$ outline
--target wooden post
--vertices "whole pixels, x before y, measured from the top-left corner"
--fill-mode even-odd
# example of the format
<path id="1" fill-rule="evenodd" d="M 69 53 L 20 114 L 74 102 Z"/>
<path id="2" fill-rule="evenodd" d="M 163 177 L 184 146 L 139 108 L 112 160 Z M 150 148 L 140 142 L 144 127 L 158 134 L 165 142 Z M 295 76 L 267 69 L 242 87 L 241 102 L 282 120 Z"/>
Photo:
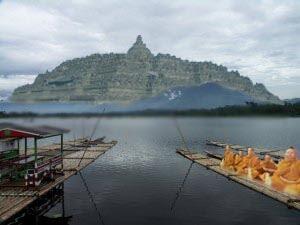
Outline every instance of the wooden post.
<path id="1" fill-rule="evenodd" d="M 61 134 L 61 150 L 62 164 L 62 171 L 63 169 L 63 134 Z"/>
<path id="2" fill-rule="evenodd" d="M 35 159 L 35 163 L 37 163 L 37 139 L 35 136 L 34 141 L 34 153 Z"/>
<path id="3" fill-rule="evenodd" d="M 27 138 L 25 138 L 24 143 L 25 147 L 24 145 L 25 156 L 26 158 L 27 154 Z"/>

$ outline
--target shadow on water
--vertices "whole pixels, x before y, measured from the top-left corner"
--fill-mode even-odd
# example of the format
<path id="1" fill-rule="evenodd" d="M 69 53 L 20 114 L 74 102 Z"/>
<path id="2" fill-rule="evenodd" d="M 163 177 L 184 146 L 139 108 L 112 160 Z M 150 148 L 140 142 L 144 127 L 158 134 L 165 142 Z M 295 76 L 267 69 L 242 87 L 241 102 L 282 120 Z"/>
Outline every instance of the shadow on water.
<path id="1" fill-rule="evenodd" d="M 46 225 L 56 224 L 59 225 L 66 225 L 70 224 L 72 217 L 71 215 L 67 216 L 65 214 L 65 201 L 64 188 L 64 184 L 61 184 L 51 190 L 45 195 L 40 197 L 27 208 L 5 223 L 5 224 L 10 225 L 22 225 L 20 224 L 29 225 L 37 225 L 41 224 Z M 47 215 L 47 214 L 53 207 L 57 207 L 60 203 L 60 212 L 56 214 L 51 216 Z"/>
<path id="2" fill-rule="evenodd" d="M 44 196 L 41 197 L 37 200 L 29 207 L 24 211 L 20 213 L 5 224 L 10 225 L 53 225 L 51 224 L 60 225 L 66 225 L 71 224 L 72 215 L 66 216 L 65 201 L 64 188 L 64 184 L 60 184 Z M 79 175 L 83 185 L 94 208 L 98 216 L 100 224 L 105 225 L 101 212 L 94 199 L 94 197 L 89 188 L 87 182 L 82 173 L 79 170 Z M 52 208 L 57 208 L 57 204 L 61 204 L 60 212 L 52 215 L 46 215 Z"/>
<path id="3" fill-rule="evenodd" d="M 39 220 L 38 224 L 49 225 L 69 225 L 71 221 L 72 217 L 73 216 L 67 216 L 63 217 L 60 215 L 58 215 L 53 217 L 43 216 L 39 216 Z M 31 225 L 36 224 L 36 221 L 34 217 L 29 218 L 29 217 L 24 221 L 24 225 Z"/>

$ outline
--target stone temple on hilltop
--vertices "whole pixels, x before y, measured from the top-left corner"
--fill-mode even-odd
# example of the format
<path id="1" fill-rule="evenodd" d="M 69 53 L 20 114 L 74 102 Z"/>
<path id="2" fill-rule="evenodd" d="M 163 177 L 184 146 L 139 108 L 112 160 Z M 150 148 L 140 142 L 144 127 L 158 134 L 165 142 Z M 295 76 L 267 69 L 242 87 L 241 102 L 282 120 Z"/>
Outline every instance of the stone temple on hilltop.
<path id="1" fill-rule="evenodd" d="M 192 62 L 175 57 L 168 54 L 161 54 L 153 55 L 139 35 L 131 48 L 125 53 L 93 54 L 89 56 L 65 61 L 50 72 L 39 74 L 33 84 L 23 86 L 16 89 L 13 94 L 11 99 L 18 102 L 55 101 L 68 101 L 121 102 L 127 102 L 157 95 L 173 87 L 180 86 L 200 85 L 209 82 L 214 82 L 229 88 L 241 91 L 262 102 L 275 103 L 281 103 L 280 99 L 267 91 L 263 84 L 253 84 L 249 78 L 241 76 L 237 71 L 228 71 L 226 67 L 209 62 Z"/>

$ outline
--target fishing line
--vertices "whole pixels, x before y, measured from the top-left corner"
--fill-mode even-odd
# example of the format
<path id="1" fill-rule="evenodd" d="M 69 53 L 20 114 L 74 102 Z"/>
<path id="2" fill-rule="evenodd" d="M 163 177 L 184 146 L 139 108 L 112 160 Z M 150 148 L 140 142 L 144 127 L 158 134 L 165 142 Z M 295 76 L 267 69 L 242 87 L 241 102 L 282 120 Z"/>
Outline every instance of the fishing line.
<path id="1" fill-rule="evenodd" d="M 76 131 L 75 124 L 73 124 L 73 141 L 74 139 L 73 143 L 74 147 L 73 145 L 74 149 L 76 146 L 76 136 L 75 129 Z"/>
<path id="2" fill-rule="evenodd" d="M 194 161 L 192 161 L 188 169 L 180 186 L 179 187 L 178 191 L 177 191 L 174 199 L 171 205 L 170 211 L 172 212 L 175 209 L 176 203 L 179 198 L 181 193 L 184 188 L 184 186 L 189 175 L 191 170 L 194 163 Z M 179 125 L 179 124 L 175 117 L 173 118 L 174 120 L 175 126 L 180 136 L 185 149 L 190 152 L 190 150 L 188 148 L 187 143 Z"/>
<path id="3" fill-rule="evenodd" d="M 85 130 L 84 121 L 82 118 L 81 122 L 82 128 L 82 139 L 86 138 L 85 137 Z"/>
<path id="4" fill-rule="evenodd" d="M 194 163 L 194 161 L 192 161 L 188 169 L 180 186 L 179 187 L 178 191 L 177 191 L 174 199 L 171 205 L 171 209 L 170 207 L 171 212 L 175 209 L 176 203 L 180 196 L 180 195 L 184 188 L 184 186 L 186 182 L 188 176 L 191 170 Z"/>
<path id="5" fill-rule="evenodd" d="M 172 118 L 174 119 L 175 126 L 180 136 L 183 146 L 186 150 L 190 152 L 188 148 L 187 143 L 183 134 L 179 125 L 178 120 L 177 122 L 176 118 Z"/>
<path id="6" fill-rule="evenodd" d="M 97 213 L 98 217 L 99 220 L 102 225 L 106 225 L 105 224 L 100 211 L 97 206 L 96 202 L 95 202 L 92 194 L 89 189 L 88 185 L 81 172 L 80 170 L 79 172 L 78 172 L 83 183 L 83 184 L 85 187 L 91 202 L 92 202 L 93 205 Z"/>
<path id="7" fill-rule="evenodd" d="M 79 167 L 82 161 L 89 146 L 89 144 L 91 141 L 99 125 L 100 121 L 102 117 L 99 117 L 97 120 L 95 125 L 93 129 L 89 139 L 85 147 L 84 153 L 83 154 L 77 166 L 78 167 Z M 102 115 L 105 111 L 105 107 L 102 112 Z"/>
<path id="8" fill-rule="evenodd" d="M 91 192 L 90 192 L 87 184 L 80 170 L 79 169 L 79 174 L 85 187 L 87 192 L 94 207 L 98 215 L 98 217 L 101 223 L 104 225 L 104 221 L 103 220 L 100 212 L 93 198 L 93 196 Z M 86 144 L 84 152 L 78 164 L 78 168 L 79 167 L 83 159 L 91 141 L 99 125 L 101 117 L 99 117 L 90 136 L 88 143 Z M 103 112 L 104 114 L 105 109 L 104 107 Z"/>

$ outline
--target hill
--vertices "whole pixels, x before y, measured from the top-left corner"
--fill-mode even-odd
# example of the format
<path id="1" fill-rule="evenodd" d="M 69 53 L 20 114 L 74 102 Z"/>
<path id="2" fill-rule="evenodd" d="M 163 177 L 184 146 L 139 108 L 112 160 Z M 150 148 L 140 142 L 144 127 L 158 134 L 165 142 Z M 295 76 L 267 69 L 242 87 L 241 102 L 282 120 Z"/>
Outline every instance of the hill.
<path id="1" fill-rule="evenodd" d="M 187 87 L 185 86 L 171 88 L 154 97 L 147 98 L 134 101 L 128 104 L 109 103 L 99 104 L 85 102 L 74 102 L 70 103 L 62 102 L 53 102 L 31 103 L 32 104 L 24 103 L 19 103 L 3 102 L 0 106 L 0 110 L 7 112 L 18 112 L 47 113 L 99 113 L 104 111 L 108 113 L 115 112 L 125 113 L 145 111 L 149 110 L 162 111 L 182 111 L 189 110 L 212 109 L 221 107 L 237 105 L 242 106 L 250 102 L 253 104 L 260 104 L 261 102 L 242 92 L 226 88 L 216 83 L 208 83 L 200 85 Z"/>
<path id="2" fill-rule="evenodd" d="M 290 99 L 285 99 L 284 102 L 292 104 L 300 104 L 300 98 L 294 98 Z"/>
<path id="3" fill-rule="evenodd" d="M 175 110 L 206 109 L 210 109 L 232 105 L 246 105 L 247 102 L 253 102 L 260 103 L 250 96 L 242 92 L 226 88 L 218 84 L 214 83 L 207 83 L 199 86 L 181 87 L 174 87 L 159 95 L 151 98 L 140 100 L 132 104 L 129 108 L 132 111 L 137 111 L 150 109 L 159 110 Z"/>
<path id="4" fill-rule="evenodd" d="M 143 42 L 141 36 L 138 36 L 136 41 L 130 49 L 125 53 L 95 54 L 82 58 L 78 58 L 66 61 L 58 66 L 50 72 L 39 74 L 33 84 L 20 87 L 13 92 L 11 99 L 18 102 L 55 101 L 82 101 L 105 102 L 130 102 L 153 97 L 171 88 L 178 87 L 191 86 L 204 84 L 208 82 L 213 82 L 227 88 L 241 92 L 261 102 L 276 104 L 282 104 L 282 101 L 267 90 L 263 84 L 253 84 L 249 78 L 241 76 L 237 71 L 228 71 L 226 67 L 209 62 L 193 62 L 175 57 L 168 54 L 161 54 L 153 55 Z"/>

